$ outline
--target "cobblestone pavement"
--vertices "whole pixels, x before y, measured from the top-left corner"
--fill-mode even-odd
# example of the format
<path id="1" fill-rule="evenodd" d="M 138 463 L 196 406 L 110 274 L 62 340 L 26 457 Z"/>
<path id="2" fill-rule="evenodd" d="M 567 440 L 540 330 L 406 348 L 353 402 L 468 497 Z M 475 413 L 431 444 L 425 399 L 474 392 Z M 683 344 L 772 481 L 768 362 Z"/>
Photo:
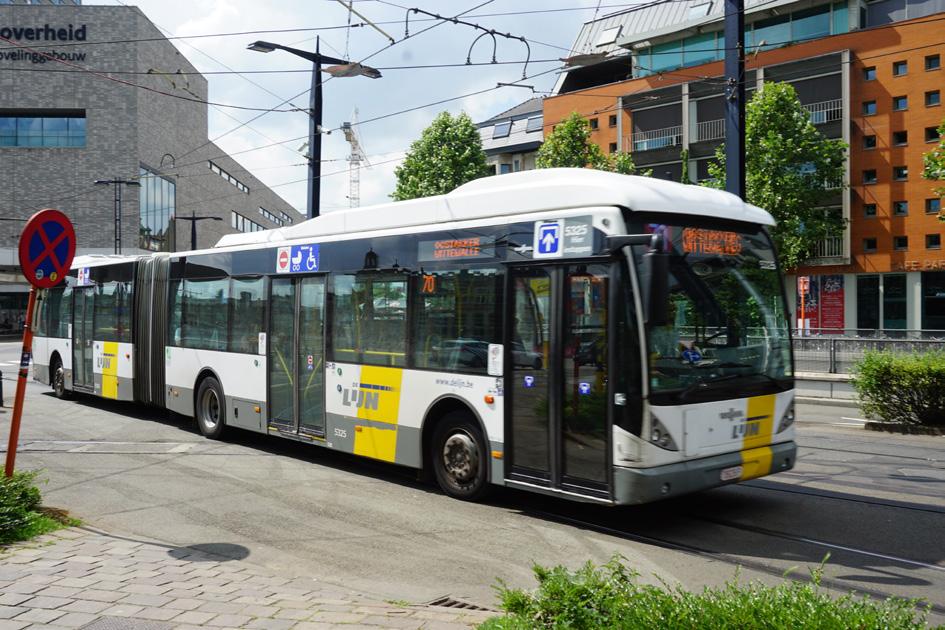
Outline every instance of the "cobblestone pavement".
<path id="1" fill-rule="evenodd" d="M 402 605 L 373 600 L 368 596 L 309 579 L 280 577 L 251 564 L 197 548 L 183 548 L 115 536 L 85 528 L 70 528 L 0 551 L 0 630 L 83 628 L 89 630 L 185 630 L 198 627 L 297 630 L 375 628 L 465 629 L 475 625 L 496 613 L 435 606 Z"/>

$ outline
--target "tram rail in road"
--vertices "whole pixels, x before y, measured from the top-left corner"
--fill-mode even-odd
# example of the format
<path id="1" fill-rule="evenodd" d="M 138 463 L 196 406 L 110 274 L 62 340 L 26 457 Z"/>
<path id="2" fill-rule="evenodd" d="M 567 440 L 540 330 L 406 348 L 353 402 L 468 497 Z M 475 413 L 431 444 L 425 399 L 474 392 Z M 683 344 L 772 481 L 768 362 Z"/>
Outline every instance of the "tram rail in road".
<path id="1" fill-rule="evenodd" d="M 447 592 L 463 600 L 491 606 L 494 580 L 501 577 L 514 586 L 534 587 L 529 568 L 533 560 L 542 564 L 600 562 L 617 551 L 646 576 L 657 575 L 692 589 L 733 577 L 740 566 L 742 578 L 781 582 L 786 571 L 801 580 L 829 554 L 822 583 L 837 592 L 856 591 L 878 597 L 893 595 L 928 599 L 936 622 L 945 621 L 945 555 L 936 532 L 945 531 L 945 501 L 933 473 L 945 468 L 938 441 L 918 436 L 878 436 L 848 427 L 804 423 L 799 432 L 800 458 L 793 472 L 646 506 L 610 508 L 571 503 L 518 491 L 501 490 L 482 505 L 448 500 L 408 469 L 237 431 L 226 443 L 204 440 L 186 419 L 128 404 L 86 398 L 61 403 L 40 386 L 29 388 L 34 418 L 27 422 L 21 448 L 22 466 L 45 469 L 51 482 L 43 489 L 48 504 L 66 508 L 93 526 L 187 545 L 213 540 L 243 544 L 252 551 L 248 560 L 273 567 L 292 562 L 322 579 L 334 579 L 370 591 L 369 576 L 384 575 L 387 583 L 409 591 L 386 596 L 422 602 Z M 286 531 L 296 523 L 307 523 L 322 534 L 309 542 Z M 441 560 L 467 550 L 457 567 Z M 488 553 L 469 553 L 469 549 L 489 549 Z M 928 470 L 925 482 L 915 475 Z"/>

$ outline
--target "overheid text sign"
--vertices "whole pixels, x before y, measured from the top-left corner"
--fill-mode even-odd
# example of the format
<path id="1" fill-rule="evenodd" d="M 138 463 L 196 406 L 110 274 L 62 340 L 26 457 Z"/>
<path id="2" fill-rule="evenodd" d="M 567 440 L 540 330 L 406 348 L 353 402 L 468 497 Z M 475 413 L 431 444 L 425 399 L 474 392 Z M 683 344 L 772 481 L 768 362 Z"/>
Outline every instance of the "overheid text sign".
<path id="1" fill-rule="evenodd" d="M 40 26 L 0 26 L 0 37 L 10 40 L 25 41 L 86 41 L 87 35 L 87 25 L 83 24 L 78 26 L 70 24 L 64 26 L 52 26 L 47 23 Z"/>

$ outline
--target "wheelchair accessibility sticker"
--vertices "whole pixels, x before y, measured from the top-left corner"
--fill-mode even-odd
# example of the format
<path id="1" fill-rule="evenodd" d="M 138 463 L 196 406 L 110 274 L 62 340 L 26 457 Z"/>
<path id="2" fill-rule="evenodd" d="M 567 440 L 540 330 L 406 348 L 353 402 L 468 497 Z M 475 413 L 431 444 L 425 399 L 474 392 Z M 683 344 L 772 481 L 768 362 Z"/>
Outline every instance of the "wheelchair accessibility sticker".
<path id="1" fill-rule="evenodd" d="M 308 245 L 296 245 L 278 248 L 276 256 L 276 273 L 297 273 L 318 272 L 320 263 L 319 256 L 319 244 L 310 244 Z"/>

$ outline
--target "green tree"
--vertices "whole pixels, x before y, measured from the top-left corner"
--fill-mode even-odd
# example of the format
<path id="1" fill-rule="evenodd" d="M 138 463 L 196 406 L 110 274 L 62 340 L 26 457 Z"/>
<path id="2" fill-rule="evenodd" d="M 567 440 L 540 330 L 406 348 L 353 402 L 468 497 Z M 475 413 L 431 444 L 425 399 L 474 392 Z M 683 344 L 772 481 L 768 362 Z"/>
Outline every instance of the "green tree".
<path id="1" fill-rule="evenodd" d="M 600 169 L 608 164 L 608 160 L 598 145 L 590 142 L 591 128 L 589 122 L 576 112 L 572 112 L 565 120 L 555 126 L 554 130 L 545 138 L 536 158 L 536 164 L 538 168 L 572 167 L 579 168 L 590 167 Z M 612 170 L 607 167 L 601 170 Z"/>
<path id="2" fill-rule="evenodd" d="M 766 83 L 762 89 L 757 91 L 746 107 L 746 201 L 763 208 L 772 214 L 777 223 L 772 232 L 782 267 L 792 270 L 813 256 L 818 242 L 842 232 L 845 220 L 835 213 L 825 211 L 822 205 L 829 195 L 828 183 L 842 181 L 847 145 L 841 141 L 825 138 L 812 123 L 809 114 L 802 106 L 793 87 L 786 83 Z M 716 150 L 716 161 L 710 164 L 709 171 L 712 178 L 706 185 L 724 189 L 725 177 L 724 145 Z"/>
<path id="3" fill-rule="evenodd" d="M 461 113 L 455 117 L 443 111 L 422 133 L 421 137 L 412 144 L 403 163 L 395 169 L 396 187 L 391 196 L 395 201 L 445 194 L 463 184 L 490 174 L 478 130 L 467 114 Z"/>
<path id="4" fill-rule="evenodd" d="M 924 167 L 922 176 L 926 179 L 934 181 L 945 181 L 945 119 L 938 128 L 939 141 L 937 146 L 923 156 Z M 945 198 L 945 185 L 934 189 L 935 194 L 939 196 L 940 199 Z M 945 222 L 945 209 L 940 209 L 938 216 L 939 221 Z"/>
<path id="5" fill-rule="evenodd" d="M 598 170 L 606 170 L 621 174 L 651 176 L 653 169 L 648 169 L 644 171 L 639 171 L 635 164 L 631 153 L 625 152 L 616 152 L 606 159 L 605 163 L 600 166 Z"/>
<path id="6" fill-rule="evenodd" d="M 623 174 L 635 174 L 650 175 L 651 171 L 639 172 L 630 153 L 617 152 L 609 156 L 604 154 L 601 148 L 590 140 L 591 130 L 589 122 L 576 112 L 572 112 L 564 121 L 555 126 L 554 130 L 545 138 L 535 161 L 538 168 L 554 168 L 558 167 L 591 168 Z"/>

